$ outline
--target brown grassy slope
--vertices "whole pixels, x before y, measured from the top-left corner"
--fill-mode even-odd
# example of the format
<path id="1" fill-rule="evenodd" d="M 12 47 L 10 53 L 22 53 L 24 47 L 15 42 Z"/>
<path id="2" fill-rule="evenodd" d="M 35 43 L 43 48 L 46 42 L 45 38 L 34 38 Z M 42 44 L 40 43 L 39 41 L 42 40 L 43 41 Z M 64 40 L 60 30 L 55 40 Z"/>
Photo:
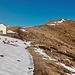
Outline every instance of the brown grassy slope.
<path id="1" fill-rule="evenodd" d="M 49 56 L 53 58 L 58 60 L 60 62 L 65 64 L 69 66 L 74 66 L 75 68 L 75 21 L 66 20 L 66 21 L 60 24 L 55 26 L 50 26 L 46 24 L 51 23 L 55 22 L 54 21 L 48 22 L 45 24 L 41 26 L 38 26 L 25 28 L 26 31 L 29 31 L 27 32 L 23 32 L 19 31 L 19 29 L 18 28 L 14 28 L 14 31 L 17 31 L 17 34 L 14 34 L 10 36 L 14 37 L 19 38 L 23 40 L 32 41 L 32 46 L 28 48 L 33 57 L 34 61 L 35 69 L 35 73 L 33 74 L 38 75 L 66 75 L 66 73 L 71 73 L 71 72 L 63 67 L 57 65 L 55 61 L 49 60 L 44 60 L 43 61 L 42 56 L 35 52 L 35 50 L 36 46 L 34 45 L 38 44 L 40 45 L 39 48 L 43 49 Z M 7 34 L 9 37 L 10 35 L 11 34 Z M 10 29 L 9 27 L 8 29 Z"/>
<path id="2" fill-rule="evenodd" d="M 72 45 L 75 45 L 75 40 L 74 42 L 75 38 L 75 21 L 65 21 L 65 22 L 60 24 L 60 25 L 48 27 L 50 28 L 50 29 L 51 34 L 55 33 L 54 34 L 53 36 L 59 39 L 60 39 L 65 42 Z M 68 42 L 68 40 L 69 40 L 69 41 Z"/>
<path id="3" fill-rule="evenodd" d="M 58 57 L 59 59 L 58 61 L 63 63 L 69 66 L 73 66 L 71 65 L 75 66 L 74 59 L 75 61 L 74 57 L 75 59 L 74 54 L 75 56 L 75 22 L 73 21 L 66 21 L 61 24 L 56 26 L 49 26 L 45 24 L 44 26 L 34 27 L 27 28 L 27 30 L 33 34 L 34 35 L 30 35 L 35 37 L 31 40 L 35 41 L 33 43 L 33 45 L 38 44 L 42 44 L 45 46 L 40 48 L 45 49 L 45 52 L 50 56 L 53 58 Z M 52 64 L 55 62 L 51 61 L 48 62 L 47 60 L 46 62 L 44 61 L 44 66 L 41 64 L 40 64 L 41 66 L 38 65 L 39 64 L 37 59 L 39 58 L 35 56 L 37 55 L 31 51 L 33 51 L 34 50 L 30 49 L 30 52 L 34 54 L 31 54 L 34 56 L 35 64 L 37 64 L 36 68 L 35 69 L 35 73 L 36 71 L 35 75 L 42 75 L 44 74 L 39 74 L 40 72 L 36 69 L 39 68 L 38 69 L 41 67 L 42 66 L 42 69 L 41 68 L 42 72 L 41 73 L 46 70 L 47 74 L 43 73 L 46 75 L 49 74 L 47 75 L 64 75 L 68 72 L 69 74 L 70 72 L 65 69 L 59 69 L 61 68 L 56 65 L 57 64 Z M 43 63 L 42 59 L 40 63 L 42 63 Z M 48 70 L 44 69 L 44 71 L 43 68 L 48 68 L 46 69 Z M 69 59 L 69 61 L 67 60 L 65 59 Z M 38 66 L 40 67 L 38 68 Z M 54 52 L 51 52 L 52 51 Z M 51 65 L 48 65 L 49 64 Z"/>

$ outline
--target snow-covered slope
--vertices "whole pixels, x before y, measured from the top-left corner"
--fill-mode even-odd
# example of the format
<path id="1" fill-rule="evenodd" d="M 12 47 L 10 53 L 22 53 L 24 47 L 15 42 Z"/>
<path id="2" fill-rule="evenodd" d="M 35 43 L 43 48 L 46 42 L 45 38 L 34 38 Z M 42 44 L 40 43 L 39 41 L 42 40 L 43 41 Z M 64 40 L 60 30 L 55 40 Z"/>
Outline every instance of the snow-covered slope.
<path id="1" fill-rule="evenodd" d="M 3 36 L 0 36 L 0 75 L 33 75 L 34 66 L 32 57 L 28 51 L 29 50 L 24 49 L 29 46 L 30 46 L 30 42 L 24 42 L 20 40 L 16 39 Z"/>

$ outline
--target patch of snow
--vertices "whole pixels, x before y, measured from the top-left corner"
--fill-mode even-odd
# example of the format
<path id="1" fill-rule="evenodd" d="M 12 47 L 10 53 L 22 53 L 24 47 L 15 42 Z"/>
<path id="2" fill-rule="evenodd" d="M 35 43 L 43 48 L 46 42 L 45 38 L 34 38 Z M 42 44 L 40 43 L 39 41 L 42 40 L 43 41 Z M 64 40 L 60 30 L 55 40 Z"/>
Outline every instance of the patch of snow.
<path id="1" fill-rule="evenodd" d="M 54 26 L 57 24 L 48 24 L 46 25 Z"/>
<path id="2" fill-rule="evenodd" d="M 36 44 L 35 47 L 44 46 L 43 44 L 39 45 L 41 44 Z"/>
<path id="3" fill-rule="evenodd" d="M 54 59 L 53 59 L 45 53 L 42 49 L 38 48 L 35 48 L 35 52 L 37 52 L 43 56 L 43 58 L 41 59 L 48 60 L 56 60 Z"/>
<path id="4" fill-rule="evenodd" d="M 57 64 L 64 67 L 65 68 L 72 72 L 75 72 L 75 68 L 73 67 L 66 66 L 65 64 L 58 62 L 59 63 L 55 63 Z"/>
<path id="5" fill-rule="evenodd" d="M 56 56 L 56 57 L 53 58 L 57 60 L 58 60 L 60 59 Z"/>
<path id="6" fill-rule="evenodd" d="M 31 46 L 31 42 L 29 40 L 28 42 L 24 41 L 25 47 L 26 48 L 29 46 Z"/>
<path id="7" fill-rule="evenodd" d="M 42 49 L 38 48 L 35 48 L 35 52 L 36 52 L 43 56 L 43 58 L 41 59 L 48 60 L 53 60 L 58 62 L 56 64 L 61 66 L 65 68 L 66 69 L 67 69 L 72 72 L 75 72 L 75 67 L 71 67 L 67 66 L 66 65 L 62 63 L 57 61 L 57 60 L 60 58 L 56 57 L 53 59 L 45 53 Z M 70 75 L 75 75 L 75 74 L 67 74 Z M 67 58 L 67 60 L 68 60 L 68 59 Z"/>
<path id="8" fill-rule="evenodd" d="M 44 52 L 45 51 L 39 48 L 35 48 L 35 52 L 36 52 L 43 56 L 43 58 L 41 59 L 48 60 L 52 60 L 58 63 L 55 64 L 59 65 L 72 72 L 74 72 L 74 73 L 68 74 L 70 73 L 66 73 L 67 75 L 71 75 L 75 75 L 75 74 L 74 74 L 75 72 L 75 67 L 71 67 L 67 66 L 64 64 L 60 62 L 58 62 L 58 59 L 60 58 L 56 57 L 53 59 Z M 68 60 L 70 59 L 66 59 L 64 60 Z"/>
<path id="9" fill-rule="evenodd" d="M 55 26 L 55 24 L 50 24 L 51 26 Z"/>
<path id="10" fill-rule="evenodd" d="M 53 22 L 56 24 L 58 22 Z"/>
<path id="11" fill-rule="evenodd" d="M 63 20 L 58 21 L 58 23 L 62 23 L 66 20 L 65 19 L 61 19 Z"/>
<path id="12" fill-rule="evenodd" d="M 26 27 L 21 27 L 23 28 L 27 28 L 32 26 L 24 26 Z"/>
<path id="13" fill-rule="evenodd" d="M 11 30 L 8 30 L 7 33 L 17 33 Z"/>
<path id="14" fill-rule="evenodd" d="M 19 29 L 23 32 L 27 32 L 27 33 L 29 32 L 24 29 Z"/>
<path id="15" fill-rule="evenodd" d="M 60 19 L 62 20 L 56 21 L 54 22 L 50 24 L 50 23 L 46 25 L 52 26 L 59 25 L 59 24 L 65 22 L 63 21 L 67 21 L 64 19 Z"/>
<path id="16" fill-rule="evenodd" d="M 1 40 L 0 38 L 0 75 L 33 75 L 34 66 L 33 62 L 33 58 L 32 57 L 28 51 L 29 50 L 25 49 L 26 46 L 30 46 L 30 42 L 25 42 L 28 44 L 25 45 L 23 41 L 16 39 L 8 37 L 2 36 L 0 36 Z M 6 37 L 9 42 L 9 44 L 5 44 L 4 45 L 3 40 L 5 40 Z M 17 44 L 18 46 L 17 47 L 10 44 L 15 44 L 13 45 Z"/>
<path id="17" fill-rule="evenodd" d="M 75 74 L 73 74 L 65 73 L 68 75 L 75 75 Z"/>

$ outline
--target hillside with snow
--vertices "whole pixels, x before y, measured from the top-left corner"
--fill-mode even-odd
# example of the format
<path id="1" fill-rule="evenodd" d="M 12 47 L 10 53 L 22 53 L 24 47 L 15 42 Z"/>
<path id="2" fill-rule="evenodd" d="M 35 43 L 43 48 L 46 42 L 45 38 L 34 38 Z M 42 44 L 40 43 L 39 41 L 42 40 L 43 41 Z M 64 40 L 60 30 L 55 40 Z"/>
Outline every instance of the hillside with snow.
<path id="1" fill-rule="evenodd" d="M 29 46 L 30 46 L 30 42 L 28 42 L 24 41 L 24 42 L 18 39 L 16 39 L 4 36 L 0 36 L 0 75 L 33 75 L 34 68 L 33 59 L 31 55 L 26 48 Z"/>
<path id="2" fill-rule="evenodd" d="M 54 20 L 47 22 L 44 24 L 39 26 L 29 27 L 23 28 L 25 27 L 17 27 L 19 26 L 13 27 L 8 27 L 7 30 L 8 31 L 7 36 L 13 37 L 14 38 L 18 38 L 24 41 L 26 40 L 27 41 L 31 41 L 31 45 L 26 48 L 31 54 L 33 56 L 34 64 L 34 75 L 75 75 L 75 22 L 74 20 L 62 19 L 57 19 L 59 20 Z M 13 33 L 14 32 L 16 33 Z M 25 45 L 26 47 L 26 44 Z"/>

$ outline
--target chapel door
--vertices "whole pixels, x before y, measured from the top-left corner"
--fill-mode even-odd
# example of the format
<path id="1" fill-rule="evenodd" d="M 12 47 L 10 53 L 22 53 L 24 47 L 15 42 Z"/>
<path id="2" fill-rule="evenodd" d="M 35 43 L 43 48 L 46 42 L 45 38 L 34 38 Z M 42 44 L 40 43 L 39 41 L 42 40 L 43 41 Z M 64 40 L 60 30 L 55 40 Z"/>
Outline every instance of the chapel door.
<path id="1" fill-rule="evenodd" d="M 0 30 L 0 34 L 3 34 L 3 30 Z"/>

